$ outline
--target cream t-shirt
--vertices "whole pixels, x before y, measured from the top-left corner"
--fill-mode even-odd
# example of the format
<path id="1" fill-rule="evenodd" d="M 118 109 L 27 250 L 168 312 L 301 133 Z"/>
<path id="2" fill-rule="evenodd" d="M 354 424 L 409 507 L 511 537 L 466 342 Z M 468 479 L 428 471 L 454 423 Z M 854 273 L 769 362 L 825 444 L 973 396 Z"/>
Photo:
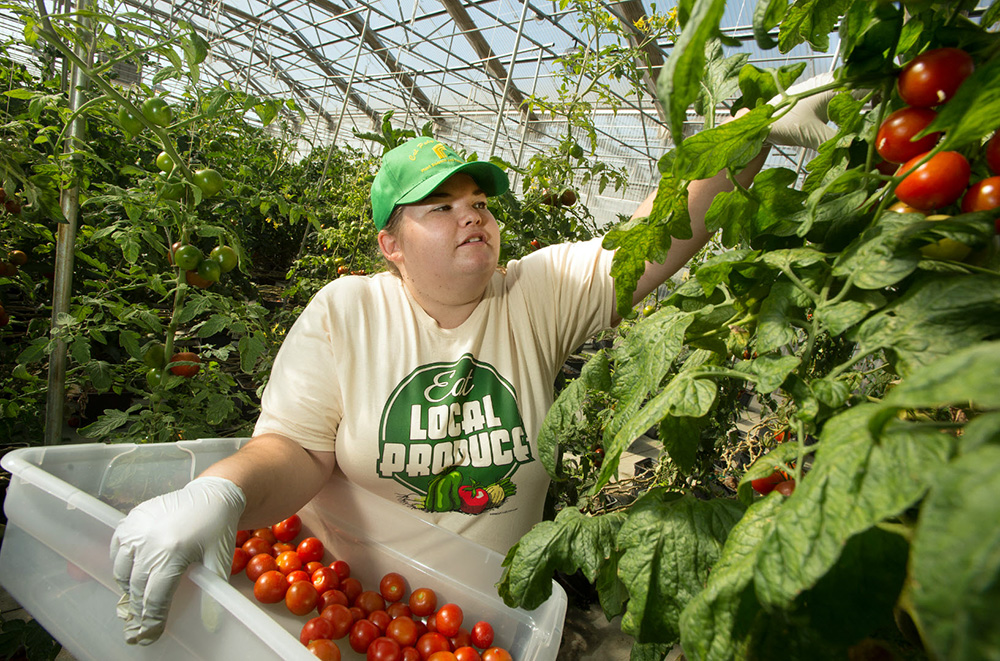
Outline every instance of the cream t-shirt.
<path id="1" fill-rule="evenodd" d="M 602 250 L 600 238 L 588 242 L 561 244 L 539 250 L 495 273 L 480 304 L 460 327 L 444 330 L 414 301 L 400 279 L 389 273 L 337 279 L 320 290 L 296 321 L 280 349 L 264 394 L 255 434 L 282 433 L 310 450 L 336 451 L 337 464 L 349 480 L 376 495 L 394 501 L 441 526 L 503 553 L 541 519 L 549 478 L 537 458 L 536 436 L 553 399 L 554 379 L 572 350 L 610 324 L 614 301 L 610 251 Z"/>

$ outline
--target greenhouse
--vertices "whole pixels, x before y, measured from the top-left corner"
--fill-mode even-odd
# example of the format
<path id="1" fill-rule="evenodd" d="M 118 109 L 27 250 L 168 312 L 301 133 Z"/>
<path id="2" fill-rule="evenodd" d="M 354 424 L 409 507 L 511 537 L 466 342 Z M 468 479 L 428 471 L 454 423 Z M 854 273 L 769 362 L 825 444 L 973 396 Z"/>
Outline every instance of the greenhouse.
<path id="1" fill-rule="evenodd" d="M 4 501 L 0 551 L 0 659 L 378 659 L 384 661 L 543 661 L 755 659 L 1000 659 L 1000 535 L 1000 6 L 986 0 L 685 0 L 672 7 L 641 0 L 375 2 L 206 0 L 7 0 L 0 15 L 0 132 L 0 480 Z"/>

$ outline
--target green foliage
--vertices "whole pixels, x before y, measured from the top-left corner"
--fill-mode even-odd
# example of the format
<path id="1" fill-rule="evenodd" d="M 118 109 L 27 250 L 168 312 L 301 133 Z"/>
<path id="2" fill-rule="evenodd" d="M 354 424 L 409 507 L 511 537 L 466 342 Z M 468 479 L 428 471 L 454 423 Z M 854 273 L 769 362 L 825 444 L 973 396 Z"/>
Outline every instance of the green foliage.
<path id="1" fill-rule="evenodd" d="M 23 621 L 14 619 L 0 621 L 0 654 L 6 659 L 25 658 L 29 661 L 52 661 L 59 654 L 61 647 L 36 620 Z M 17 657 L 21 653 L 24 657 Z"/>
<path id="2" fill-rule="evenodd" d="M 878 647 L 902 658 L 994 659 L 1000 646 L 989 622 L 1000 605 L 995 529 L 997 443 L 1000 438 L 996 376 L 1000 367 L 1000 260 L 994 229 L 999 212 L 962 213 L 957 204 L 938 211 L 952 217 L 929 224 L 923 214 L 888 211 L 899 178 L 878 173 L 873 139 L 881 119 L 900 104 L 892 93 L 897 64 L 930 47 L 960 44 L 977 60 L 976 72 L 954 100 L 940 106 L 935 127 L 947 136 L 935 149 L 959 149 L 971 162 L 975 179 L 987 176 L 981 145 L 996 129 L 996 36 L 960 16 L 956 3 L 905 3 L 909 13 L 890 3 L 763 1 L 754 15 L 755 37 L 762 48 L 827 47 L 829 32 L 839 23 L 843 66 L 834 73 L 836 93 L 828 110 L 837 134 L 820 147 L 801 186 L 795 173 L 782 167 L 759 173 L 750 186 L 716 196 L 705 221 L 719 243 L 691 265 L 690 273 L 651 314 L 629 323 L 616 344 L 600 352 L 560 394 L 539 435 L 539 453 L 565 500 L 553 521 L 538 526 L 509 553 L 500 589 L 509 605 L 536 603 L 545 593 L 543 571 L 585 568 L 608 615 L 623 614 L 622 629 L 636 637 L 635 658 L 661 658 L 666 645 L 680 641 L 688 659 L 808 658 L 839 659 Z M 686 182 L 723 173 L 731 178 L 757 154 L 774 120 L 810 92 L 779 96 L 801 72 L 801 66 L 764 70 L 730 61 L 715 47 L 722 4 L 697 0 L 681 7 L 682 34 L 657 84 L 679 146 L 660 161 L 661 183 L 651 216 L 621 224 L 606 235 L 605 247 L 617 249 L 614 266 L 619 314 L 627 317 L 645 260 L 663 258 L 674 239 L 687 237 Z M 616 491 L 622 454 L 646 433 L 659 437 L 662 445 L 653 483 L 632 482 L 633 494 L 612 506 L 602 494 Z M 691 105 L 708 112 L 703 99 L 721 99 L 736 85 L 740 95 L 732 105 L 749 113 L 679 141 L 681 125 Z M 598 435 L 605 455 L 598 475 L 578 474 L 560 449 Z M 741 439 L 728 435 L 742 415 L 739 391 L 756 392 L 768 431 Z M 974 255 L 963 262 L 928 259 L 920 247 L 943 238 L 970 245 Z M 750 481 L 769 476 L 778 467 L 796 481 L 793 495 L 756 495 Z M 577 534 L 613 514 L 616 525 L 599 539 Z M 581 412 L 600 429 L 580 430 Z M 596 551 L 606 560 L 596 565 L 586 559 Z"/>

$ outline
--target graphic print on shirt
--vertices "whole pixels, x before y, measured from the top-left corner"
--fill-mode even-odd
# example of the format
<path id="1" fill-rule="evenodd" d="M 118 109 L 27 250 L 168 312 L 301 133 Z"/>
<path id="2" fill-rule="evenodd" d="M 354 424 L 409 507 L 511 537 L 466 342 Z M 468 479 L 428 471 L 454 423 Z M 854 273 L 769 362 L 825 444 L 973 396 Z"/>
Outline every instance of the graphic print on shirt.
<path id="1" fill-rule="evenodd" d="M 501 506 L 516 490 L 511 478 L 521 464 L 533 461 L 513 388 L 493 367 L 466 354 L 453 363 L 436 363 L 419 367 L 402 380 L 390 397 L 382 413 L 379 431 L 379 454 L 375 468 L 379 478 L 394 480 L 411 490 L 403 500 L 408 506 L 433 512 L 459 511 L 471 515 Z"/>

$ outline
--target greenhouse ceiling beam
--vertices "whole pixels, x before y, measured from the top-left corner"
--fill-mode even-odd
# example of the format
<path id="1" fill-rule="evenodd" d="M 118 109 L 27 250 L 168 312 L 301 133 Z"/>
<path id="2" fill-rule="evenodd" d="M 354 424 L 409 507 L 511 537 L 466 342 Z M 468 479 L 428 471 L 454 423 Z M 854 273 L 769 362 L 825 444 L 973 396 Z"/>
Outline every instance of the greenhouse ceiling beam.
<path id="1" fill-rule="evenodd" d="M 651 97 L 658 116 L 661 122 L 667 123 L 667 114 L 657 93 L 656 82 L 665 60 L 663 52 L 655 42 L 651 41 L 640 48 L 645 53 L 647 60 L 643 75 L 643 81 Z M 615 5 L 607 6 L 608 10 L 630 31 L 630 41 L 634 47 L 639 47 L 645 37 L 634 25 L 648 13 L 640 0 L 622 0 Z"/>
<path id="2" fill-rule="evenodd" d="M 528 121 L 537 121 L 538 117 L 529 109 L 523 111 L 522 106 L 526 100 L 523 93 L 510 81 L 507 70 L 497 57 L 462 4 L 459 0 L 440 0 L 450 16 L 482 61 L 487 74 L 504 86 L 507 98 L 518 110 L 527 116 Z M 512 53 L 512 59 L 516 57 L 516 53 Z"/>
<path id="3" fill-rule="evenodd" d="M 347 10 L 328 0 L 311 0 L 311 4 L 327 10 L 333 15 L 346 21 L 364 41 L 370 52 L 378 58 L 395 77 L 399 84 L 416 103 L 430 116 L 438 116 L 440 112 L 416 83 L 415 79 L 402 67 L 374 30 L 366 30 L 364 21 L 356 12 Z M 375 13 L 381 13 L 365 2 L 359 2 L 361 6 L 370 7 Z"/>
<path id="4" fill-rule="evenodd" d="M 266 28 L 295 44 L 307 58 L 315 64 L 350 100 L 353 104 L 375 122 L 381 121 L 381 114 L 368 106 L 362 98 L 349 89 L 348 85 L 339 74 L 330 67 L 324 57 L 299 35 L 295 32 L 276 27 L 273 23 L 265 23 L 256 17 L 230 5 L 222 4 L 223 11 L 257 27 Z M 320 112 L 331 126 L 335 123 L 332 117 L 309 95 L 305 93 L 305 89 L 286 75 L 282 78 L 284 82 L 290 81 L 293 88 L 298 89 L 303 98 L 315 109 Z M 263 55 L 263 60 L 268 61 L 267 55 Z"/>

